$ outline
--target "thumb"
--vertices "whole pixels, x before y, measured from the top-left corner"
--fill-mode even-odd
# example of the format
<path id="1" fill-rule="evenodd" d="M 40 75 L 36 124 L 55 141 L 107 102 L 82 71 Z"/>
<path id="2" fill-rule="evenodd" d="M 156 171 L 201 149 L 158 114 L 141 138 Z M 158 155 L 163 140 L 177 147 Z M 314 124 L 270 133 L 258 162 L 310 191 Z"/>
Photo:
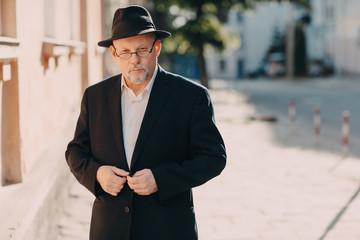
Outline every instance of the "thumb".
<path id="1" fill-rule="evenodd" d="M 129 172 L 126 172 L 125 170 L 117 168 L 118 167 L 113 167 L 112 169 L 115 174 L 122 177 L 125 177 L 129 175 Z"/>
<path id="2" fill-rule="evenodd" d="M 142 169 L 144 170 L 137 171 L 133 176 L 134 177 L 138 177 L 144 175 L 146 171 L 146 169 Z"/>

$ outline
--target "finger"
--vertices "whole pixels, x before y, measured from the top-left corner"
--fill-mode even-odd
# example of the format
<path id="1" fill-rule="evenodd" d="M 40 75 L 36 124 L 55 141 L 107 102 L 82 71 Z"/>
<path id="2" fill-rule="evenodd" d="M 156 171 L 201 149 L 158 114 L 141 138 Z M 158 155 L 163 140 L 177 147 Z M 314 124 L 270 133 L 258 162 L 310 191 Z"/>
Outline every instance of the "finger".
<path id="1" fill-rule="evenodd" d="M 134 190 L 135 193 L 139 195 L 143 195 L 141 196 L 149 195 L 144 192 L 145 191 L 141 191 L 135 190 L 137 191 Z"/>
<path id="2" fill-rule="evenodd" d="M 112 177 L 110 181 L 107 182 L 102 185 L 103 189 L 108 192 L 112 192 L 116 191 L 119 192 L 123 189 L 124 183 L 127 181 L 123 178 L 119 177 L 115 176 L 116 177 Z"/>
<path id="3" fill-rule="evenodd" d="M 138 192 L 146 191 L 147 189 L 146 184 L 144 183 L 139 183 L 133 184 L 129 183 L 129 182 L 128 180 L 128 184 L 131 189 L 134 190 L 135 193 L 140 193 Z"/>
<path id="4" fill-rule="evenodd" d="M 129 180 L 127 181 L 130 188 L 134 190 L 139 187 L 139 183 L 135 182 L 133 182 L 135 181 L 131 179 L 127 179 Z"/>
<path id="5" fill-rule="evenodd" d="M 142 195 L 148 195 L 149 192 L 151 188 L 151 186 L 146 182 L 142 183 L 136 184 L 129 184 L 129 187 L 134 190 L 135 193 Z"/>
<path id="6" fill-rule="evenodd" d="M 132 177 L 140 177 L 144 175 L 146 171 L 144 171 L 147 169 L 143 169 L 145 170 L 137 171 Z"/>
<path id="7" fill-rule="evenodd" d="M 120 169 L 116 167 L 112 167 L 113 172 L 117 175 L 123 177 L 125 177 L 129 175 L 129 172 L 126 171 L 122 169 Z"/>
<path id="8" fill-rule="evenodd" d="M 126 178 L 116 176 L 116 177 L 113 178 L 110 184 L 116 187 L 116 188 L 120 188 L 120 187 L 122 188 L 126 181 Z"/>
<path id="9" fill-rule="evenodd" d="M 131 182 L 133 184 L 138 184 L 144 181 L 144 176 L 146 176 L 146 170 L 148 169 L 143 169 L 145 170 L 138 171 L 132 176 L 127 176 L 127 180 Z"/>
<path id="10" fill-rule="evenodd" d="M 116 197 L 118 195 L 119 191 L 109 191 L 108 193 L 111 195 Z"/>
<path id="11" fill-rule="evenodd" d="M 141 183 L 141 178 L 139 177 L 135 177 L 135 174 L 133 177 L 127 176 L 127 180 L 129 184 L 136 185 Z"/>
<path id="12" fill-rule="evenodd" d="M 118 190 L 117 188 L 112 187 L 108 187 L 103 190 L 113 196 L 117 196 L 117 194 L 122 190 Z"/>
<path id="13" fill-rule="evenodd" d="M 157 191 L 154 189 L 146 188 L 142 188 L 144 189 L 136 189 L 133 191 L 139 195 L 143 195 L 143 196 L 152 194 L 153 193 Z"/>

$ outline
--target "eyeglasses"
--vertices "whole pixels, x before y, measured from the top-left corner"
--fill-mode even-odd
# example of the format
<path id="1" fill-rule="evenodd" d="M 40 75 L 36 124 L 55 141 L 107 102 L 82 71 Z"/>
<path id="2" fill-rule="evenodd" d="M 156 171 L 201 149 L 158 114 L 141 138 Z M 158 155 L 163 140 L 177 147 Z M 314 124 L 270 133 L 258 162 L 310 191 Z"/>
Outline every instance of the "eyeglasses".
<path id="1" fill-rule="evenodd" d="M 116 49 L 114 45 L 111 45 L 114 47 L 115 51 L 115 55 L 120 58 L 123 59 L 128 59 L 134 54 L 135 54 L 140 57 L 145 57 L 149 55 L 152 51 L 154 47 L 155 43 L 157 40 L 156 38 L 155 41 L 154 41 L 150 50 L 141 50 L 133 52 L 127 52 L 119 54 L 117 54 Z"/>

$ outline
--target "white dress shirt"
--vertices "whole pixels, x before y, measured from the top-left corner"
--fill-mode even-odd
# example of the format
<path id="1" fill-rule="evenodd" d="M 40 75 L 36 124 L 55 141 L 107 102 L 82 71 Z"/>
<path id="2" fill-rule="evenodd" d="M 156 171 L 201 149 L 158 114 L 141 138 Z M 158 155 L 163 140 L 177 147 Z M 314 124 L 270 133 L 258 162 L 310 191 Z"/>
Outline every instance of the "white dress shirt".
<path id="1" fill-rule="evenodd" d="M 123 75 L 121 81 L 121 89 L 122 95 L 121 100 L 123 128 L 123 134 L 125 151 L 126 159 L 130 170 L 132 156 L 144 115 L 148 102 L 151 91 L 156 75 L 158 71 L 158 67 L 156 66 L 154 73 L 151 79 L 143 91 L 137 96 L 134 93 L 126 84 Z"/>

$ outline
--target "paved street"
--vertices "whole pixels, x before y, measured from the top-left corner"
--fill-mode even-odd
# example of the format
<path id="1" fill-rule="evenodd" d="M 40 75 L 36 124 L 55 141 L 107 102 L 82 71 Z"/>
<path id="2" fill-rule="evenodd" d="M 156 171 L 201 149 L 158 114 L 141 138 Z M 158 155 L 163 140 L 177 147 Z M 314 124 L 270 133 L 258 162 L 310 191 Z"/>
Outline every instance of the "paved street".
<path id="1" fill-rule="evenodd" d="M 342 159 L 339 154 L 294 147 L 286 147 L 276 141 L 273 124 L 282 124 L 247 120 L 249 116 L 254 113 L 253 107 L 247 104 L 244 97 L 235 92 L 220 90 L 212 90 L 211 94 L 214 104 L 217 123 L 226 143 L 228 155 L 228 165 L 221 175 L 202 186 L 194 189 L 195 207 L 197 217 L 200 240 L 351 240 L 360 239 L 360 198 L 358 194 L 360 186 L 360 159 L 350 158 Z M 59 240 L 83 240 L 88 239 L 88 234 L 92 197 L 83 187 L 75 182 L 69 196 L 69 207 L 63 214 L 59 228 Z M 282 135 L 292 139 L 286 124 L 284 128 Z"/>
<path id="2" fill-rule="evenodd" d="M 360 158 L 360 148 L 355 146 L 360 146 L 360 113 L 359 109 L 360 95 L 360 85 L 357 78 L 338 78 L 334 77 L 325 79 L 303 79 L 295 81 L 261 79 L 249 81 L 243 80 L 236 80 L 227 85 L 237 90 L 249 94 L 251 103 L 253 104 L 257 112 L 266 115 L 273 115 L 277 117 L 279 124 L 272 125 L 276 140 L 285 146 L 298 146 L 316 149 L 323 149 L 327 151 L 338 152 L 342 152 L 341 141 L 342 116 L 344 111 L 350 111 L 350 143 L 349 154 Z M 282 131 L 282 128 L 289 126 L 289 118 L 288 114 L 290 101 L 293 101 L 296 109 L 295 126 L 297 131 L 293 133 L 297 136 L 289 139 L 287 132 Z M 314 127 L 313 120 L 315 107 L 319 108 L 321 119 L 320 139 L 321 141 L 319 145 L 315 145 L 313 141 L 309 141 L 309 138 L 314 137 Z"/>

